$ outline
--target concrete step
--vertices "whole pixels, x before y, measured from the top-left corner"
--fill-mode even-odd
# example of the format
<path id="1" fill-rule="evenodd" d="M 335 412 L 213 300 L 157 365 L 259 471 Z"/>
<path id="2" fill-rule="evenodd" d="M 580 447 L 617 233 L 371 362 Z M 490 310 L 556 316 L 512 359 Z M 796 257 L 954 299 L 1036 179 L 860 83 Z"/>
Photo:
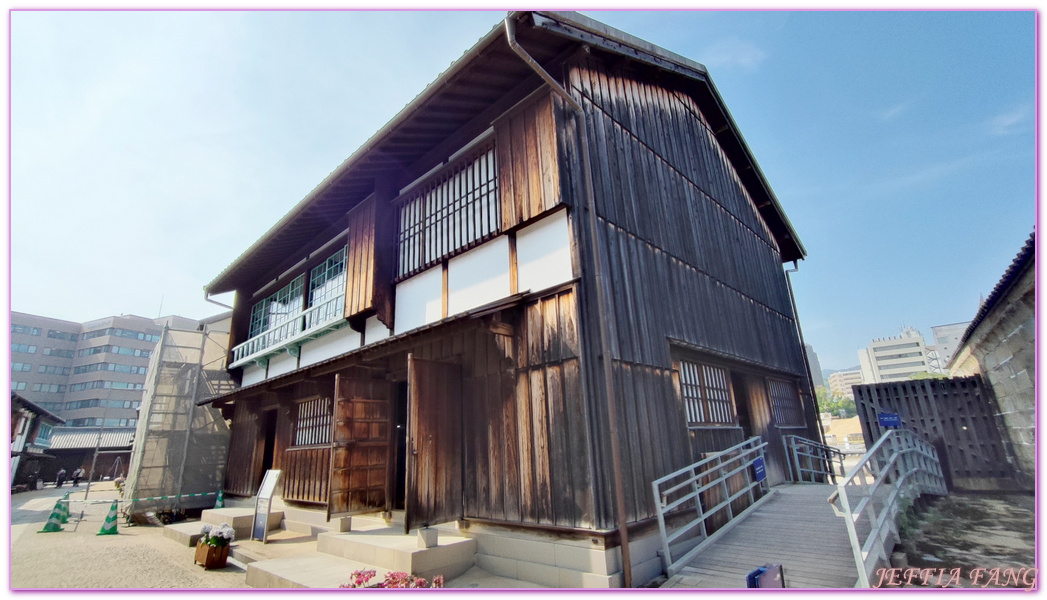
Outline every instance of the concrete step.
<path id="1" fill-rule="evenodd" d="M 322 510 L 285 506 L 282 510 L 284 519 L 281 526 L 287 530 L 314 536 L 327 532 L 340 532 L 349 531 L 352 517 L 335 517 L 328 522 L 326 512 Z"/>
<path id="2" fill-rule="evenodd" d="M 201 515 L 200 523 L 209 523 L 215 525 L 226 523 L 233 527 L 235 531 L 236 539 L 250 539 L 254 514 L 253 508 L 222 508 L 204 510 Z M 271 511 L 268 517 L 268 530 L 278 529 L 283 519 L 283 511 Z"/>
<path id="3" fill-rule="evenodd" d="M 202 535 L 201 530 L 201 522 L 197 521 L 190 521 L 166 525 L 163 530 L 163 537 L 173 540 L 181 545 L 192 547 L 195 546 Z"/>
<path id="4" fill-rule="evenodd" d="M 359 570 L 376 569 L 376 575 L 371 582 L 382 582 L 388 570 L 324 553 L 314 551 L 291 557 L 255 561 L 247 564 L 246 582 L 249 586 L 257 588 L 335 588 L 351 582 L 353 572 Z"/>
<path id="5" fill-rule="evenodd" d="M 317 551 L 390 570 L 407 572 L 430 580 L 437 575 L 443 575 L 447 580 L 459 576 L 475 564 L 476 544 L 475 540 L 456 535 L 454 530 L 440 530 L 437 545 L 429 548 L 419 547 L 419 536 L 414 532 L 405 536 L 400 528 L 387 527 L 370 529 L 357 529 L 345 533 L 322 533 L 317 538 Z"/>

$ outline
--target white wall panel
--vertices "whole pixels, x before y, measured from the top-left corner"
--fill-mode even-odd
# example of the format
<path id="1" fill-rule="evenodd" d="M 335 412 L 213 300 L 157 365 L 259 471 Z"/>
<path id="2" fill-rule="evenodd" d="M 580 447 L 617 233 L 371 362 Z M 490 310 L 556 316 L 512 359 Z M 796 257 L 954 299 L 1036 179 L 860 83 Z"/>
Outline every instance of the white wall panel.
<path id="1" fill-rule="evenodd" d="M 448 314 L 452 315 L 510 295 L 508 236 L 501 236 L 448 261 Z"/>
<path id="2" fill-rule="evenodd" d="M 391 335 L 390 330 L 380 321 L 376 315 L 373 315 L 366 320 L 365 325 L 364 340 L 368 345 L 386 338 Z"/>
<path id="3" fill-rule="evenodd" d="M 415 276 L 400 283 L 396 286 L 394 319 L 395 333 L 398 334 L 438 320 L 442 318 L 442 267 L 437 266 Z"/>
<path id="4" fill-rule="evenodd" d="M 347 326 L 342 327 L 319 338 L 302 344 L 301 348 L 299 365 L 304 366 L 312 364 L 347 353 L 360 347 L 361 339 L 360 333 Z"/>
<path id="5" fill-rule="evenodd" d="M 263 368 L 252 364 L 243 367 L 242 386 L 246 386 L 266 380 L 266 370 Z"/>
<path id="6" fill-rule="evenodd" d="M 555 214 L 544 218 L 535 223 L 521 229 L 517 233 L 517 258 L 518 290 L 538 291 L 568 281 L 574 277 L 572 272 L 567 211 L 561 210 Z"/>
<path id="7" fill-rule="evenodd" d="M 280 353 L 270 357 L 269 361 L 267 378 L 272 378 L 292 371 L 297 368 L 298 361 L 297 357 L 291 355 L 286 353 Z"/>

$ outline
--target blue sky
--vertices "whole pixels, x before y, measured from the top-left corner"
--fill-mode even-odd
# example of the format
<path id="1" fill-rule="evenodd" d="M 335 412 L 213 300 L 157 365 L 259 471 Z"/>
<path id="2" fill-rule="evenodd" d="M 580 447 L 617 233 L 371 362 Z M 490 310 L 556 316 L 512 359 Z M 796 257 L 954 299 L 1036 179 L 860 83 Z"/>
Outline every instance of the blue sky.
<path id="1" fill-rule="evenodd" d="M 126 312 L 151 317 L 171 313 L 200 318 L 221 310 L 203 301 L 202 288 L 502 17 L 505 13 L 217 12 L 14 12 L 12 16 L 11 309 L 80 321 Z M 1035 217 L 1035 15 L 1031 12 L 585 12 L 590 16 L 705 64 L 810 255 L 792 276 L 801 323 L 825 368 L 857 365 L 856 349 L 912 325 L 930 336 L 930 326 L 970 320 L 1032 230 Z M 114 230 L 129 238 L 119 247 L 108 240 Z"/>

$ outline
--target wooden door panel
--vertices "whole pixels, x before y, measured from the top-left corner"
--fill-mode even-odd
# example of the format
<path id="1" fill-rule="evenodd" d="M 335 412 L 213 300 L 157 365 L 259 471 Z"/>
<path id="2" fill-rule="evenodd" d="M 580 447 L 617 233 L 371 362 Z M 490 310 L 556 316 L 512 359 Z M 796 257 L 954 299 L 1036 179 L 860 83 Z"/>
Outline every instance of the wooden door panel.
<path id="1" fill-rule="evenodd" d="M 405 514 L 405 533 L 412 529 L 459 519 L 462 515 L 462 429 L 461 369 L 457 364 L 436 362 L 418 359 L 408 354 L 408 423 L 407 484 Z"/>
<path id="2" fill-rule="evenodd" d="M 384 380 L 343 377 L 336 375 L 331 464 L 331 497 L 329 509 L 331 514 L 351 514 L 363 512 L 390 510 L 392 484 L 389 478 L 391 453 L 391 434 L 392 395 L 391 384 Z"/>

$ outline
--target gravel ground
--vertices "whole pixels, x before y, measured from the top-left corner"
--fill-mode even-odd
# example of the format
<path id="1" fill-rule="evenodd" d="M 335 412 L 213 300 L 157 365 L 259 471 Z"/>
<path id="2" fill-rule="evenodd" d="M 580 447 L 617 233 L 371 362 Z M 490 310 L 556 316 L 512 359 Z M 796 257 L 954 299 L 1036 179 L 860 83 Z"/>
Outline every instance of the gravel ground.
<path id="1" fill-rule="evenodd" d="M 163 537 L 161 527 L 124 526 L 122 518 L 118 523 L 119 535 L 97 535 L 110 508 L 109 504 L 87 505 L 83 521 L 76 525 L 82 505 L 74 501 L 83 498 L 82 488 L 55 490 L 49 489 L 12 495 L 11 589 L 98 588 L 128 589 L 133 588 L 246 588 L 245 573 L 231 563 L 225 569 L 208 571 L 193 562 L 195 550 Z M 66 491 L 72 491 L 72 516 L 61 532 L 39 533 L 57 497 Z M 109 489 L 91 490 L 90 500 L 114 499 L 117 493 L 106 483 Z M 43 521 L 27 522 L 39 518 L 34 515 L 43 515 Z"/>
<path id="2" fill-rule="evenodd" d="M 979 588 L 1012 587 L 1026 588 L 1036 575 L 1022 576 L 1020 583 L 1003 575 L 997 580 L 992 580 L 991 568 L 1004 573 L 1008 568 L 1014 573 L 1025 573 L 1035 567 L 1035 499 L 1031 494 L 957 493 L 937 500 L 927 509 L 908 521 L 902 546 L 907 556 L 909 566 L 919 569 L 943 570 L 947 572 L 959 567 L 961 575 L 958 584 L 954 582 L 951 587 L 970 587 Z M 976 578 L 974 569 L 983 569 Z M 940 579 L 947 582 L 950 578 L 946 575 Z"/>

